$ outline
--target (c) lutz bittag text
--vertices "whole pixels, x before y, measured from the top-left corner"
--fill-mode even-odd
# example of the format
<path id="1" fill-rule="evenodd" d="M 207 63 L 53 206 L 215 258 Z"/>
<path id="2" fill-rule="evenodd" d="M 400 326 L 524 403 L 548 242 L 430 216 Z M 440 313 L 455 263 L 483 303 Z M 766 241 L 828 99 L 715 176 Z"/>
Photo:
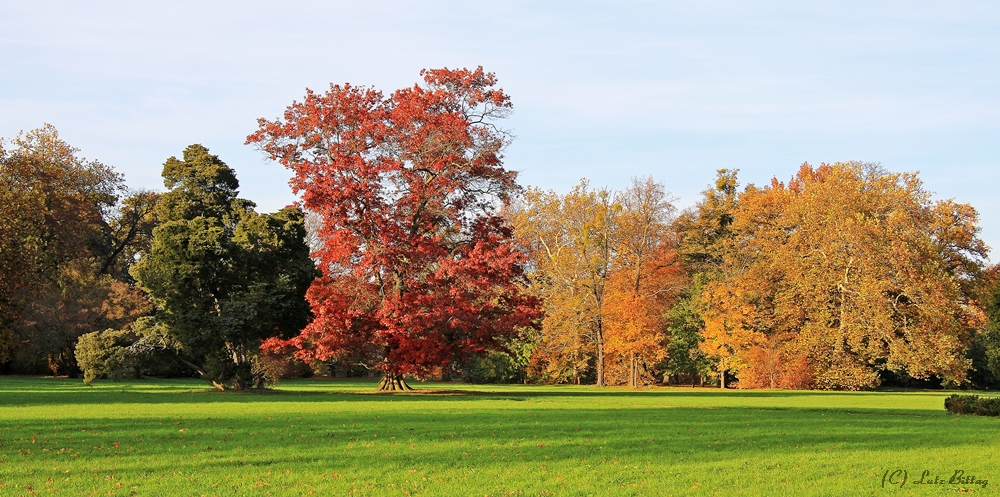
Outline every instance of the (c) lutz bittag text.
<path id="1" fill-rule="evenodd" d="M 911 476 L 908 470 L 902 469 L 888 469 L 883 473 L 882 482 L 882 487 L 897 486 L 901 488 L 908 485 L 916 486 L 929 485 L 949 485 L 978 486 L 985 489 L 988 485 L 988 479 L 981 476 L 968 474 L 963 470 L 957 469 L 949 474 L 932 473 L 928 470 L 923 470 L 919 474 L 915 473 Z"/>

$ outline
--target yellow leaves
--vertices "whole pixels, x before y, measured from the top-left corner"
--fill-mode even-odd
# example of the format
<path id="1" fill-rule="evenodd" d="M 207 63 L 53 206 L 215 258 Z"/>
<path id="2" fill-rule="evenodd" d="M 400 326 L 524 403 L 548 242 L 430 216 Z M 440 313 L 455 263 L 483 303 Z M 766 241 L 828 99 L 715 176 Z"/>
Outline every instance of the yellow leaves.
<path id="1" fill-rule="evenodd" d="M 531 257 L 535 268 L 530 291 L 543 299 L 544 318 L 542 343 L 535 355 L 535 362 L 541 364 L 542 373 L 558 378 L 577 375 L 587 367 L 588 360 L 601 340 L 601 311 L 605 284 L 612 261 L 612 232 L 618 207 L 613 203 L 611 191 L 605 190 L 591 190 L 584 180 L 565 195 L 533 189 L 527 190 L 519 206 L 509 212 L 519 242 Z"/>
<path id="2" fill-rule="evenodd" d="M 669 227 L 674 209 L 662 185 L 648 178 L 634 179 L 631 188 L 615 193 L 605 189 L 591 191 L 585 179 L 565 195 L 529 188 L 519 206 L 508 212 L 514 223 L 517 237 L 533 259 L 535 271 L 531 290 L 544 300 L 543 340 L 533 359 L 557 380 L 571 376 L 575 381 L 596 355 L 598 382 L 603 378 L 603 354 L 608 352 L 610 361 L 630 361 L 629 384 L 637 383 L 636 364 L 655 361 L 662 339 L 662 319 L 667 301 L 675 297 L 681 285 Z"/>
<path id="3" fill-rule="evenodd" d="M 824 388 L 868 388 L 879 382 L 873 364 L 883 363 L 917 377 L 935 374 L 960 381 L 967 365 L 961 355 L 970 325 L 980 313 L 973 306 L 963 305 L 969 290 L 962 287 L 982 262 L 982 242 L 976 238 L 976 213 L 971 207 L 949 202 L 932 202 L 915 175 L 887 173 L 876 166 L 854 163 L 815 166 L 804 164 L 787 186 L 776 181 L 767 188 L 750 188 L 738 197 L 721 279 L 707 286 L 703 295 L 705 326 L 703 350 L 718 359 L 731 356 L 748 368 L 745 376 L 759 379 L 769 358 L 808 357 L 818 385 Z M 766 384 L 777 384 L 772 376 Z"/>

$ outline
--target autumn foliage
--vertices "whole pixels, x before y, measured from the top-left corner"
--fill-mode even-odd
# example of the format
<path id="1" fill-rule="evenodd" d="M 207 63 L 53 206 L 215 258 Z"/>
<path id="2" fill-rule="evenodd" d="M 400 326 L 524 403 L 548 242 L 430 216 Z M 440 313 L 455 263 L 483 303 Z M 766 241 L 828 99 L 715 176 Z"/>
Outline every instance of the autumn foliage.
<path id="1" fill-rule="evenodd" d="M 517 189 L 514 172 L 504 169 L 500 156 L 511 136 L 494 124 L 513 110 L 508 96 L 496 87 L 496 76 L 479 68 L 475 70 L 422 70 L 424 84 L 398 90 L 387 96 L 372 88 L 333 84 L 323 95 L 308 90 L 304 100 L 290 105 L 282 118 L 272 121 L 261 119 L 259 130 L 247 138 L 294 173 L 290 186 L 301 196 L 303 208 L 322 219 L 317 231 L 321 246 L 313 253 L 322 273 L 307 293 L 315 318 L 298 337 L 266 342 L 269 349 L 293 348 L 302 360 L 339 358 L 360 361 L 385 373 L 385 388 L 405 388 L 401 375 L 420 376 L 502 346 L 505 339 L 532 325 L 538 314 L 536 300 L 519 291 L 526 257 L 511 244 L 512 228 L 496 213 Z"/>
<path id="2" fill-rule="evenodd" d="M 776 180 L 764 188 L 749 187 L 738 198 L 721 275 L 707 287 L 703 296 L 705 323 L 703 349 L 725 368 L 738 371 L 740 386 L 845 389 L 865 389 L 878 385 L 880 371 L 900 371 L 918 379 L 936 376 L 960 384 L 970 364 L 964 355 L 972 331 L 983 324 L 975 302 L 969 300 L 969 285 L 980 270 L 986 250 L 977 235 L 976 212 L 968 205 L 932 200 L 915 175 L 890 173 L 869 164 L 840 163 L 815 167 L 805 164 L 787 184 Z"/>
<path id="3" fill-rule="evenodd" d="M 0 367 L 9 372 L 76 374 L 78 362 L 89 379 L 119 376 L 139 360 L 122 349 L 169 351 L 182 364 L 238 387 L 269 384 L 280 362 L 290 371 L 382 373 L 381 390 L 409 390 L 403 377 L 464 377 L 468 381 L 514 381 L 641 386 L 656 382 L 761 388 L 862 390 L 882 385 L 1000 387 L 1000 266 L 988 267 L 976 210 L 968 204 L 934 199 L 915 173 L 892 173 L 873 163 L 802 164 L 790 180 L 740 188 L 736 170 L 723 168 L 695 206 L 678 213 L 664 183 L 637 177 L 624 189 L 594 188 L 586 179 L 562 194 L 516 184 L 517 174 L 505 168 L 503 153 L 514 136 L 499 125 L 514 109 L 495 76 L 482 68 L 421 70 L 422 82 L 389 93 L 352 84 L 332 85 L 322 94 L 310 90 L 275 120 L 262 119 L 247 141 L 289 170 L 298 205 L 273 215 L 257 215 L 250 201 L 238 198 L 235 172 L 197 144 L 164 165 L 167 193 L 127 191 L 121 176 L 100 162 L 83 160 L 49 125 L 0 144 Z"/>
<path id="4" fill-rule="evenodd" d="M 652 366 L 663 356 L 665 332 L 664 315 L 682 287 L 685 276 L 678 266 L 670 226 L 673 210 L 663 186 L 648 178 L 634 180 L 630 188 L 616 193 L 603 189 L 593 191 L 585 180 L 565 195 L 530 188 L 518 206 L 510 211 L 521 243 L 532 256 L 531 292 L 543 299 L 545 313 L 541 337 L 534 359 L 535 374 L 544 380 L 580 382 L 583 375 L 592 371 L 597 384 L 626 384 L 637 386 L 652 381 Z"/>
<path id="5" fill-rule="evenodd" d="M 54 126 L 45 125 L 6 142 L 0 138 L 0 367 L 9 372 L 33 374 L 43 373 L 75 375 L 78 371 L 74 350 L 79 335 L 95 330 L 125 325 L 148 311 L 149 305 L 122 273 L 129 264 L 130 249 L 142 245 L 141 226 L 132 207 L 149 193 L 128 194 L 122 177 L 107 165 L 80 157 L 79 150 L 62 140 Z"/>

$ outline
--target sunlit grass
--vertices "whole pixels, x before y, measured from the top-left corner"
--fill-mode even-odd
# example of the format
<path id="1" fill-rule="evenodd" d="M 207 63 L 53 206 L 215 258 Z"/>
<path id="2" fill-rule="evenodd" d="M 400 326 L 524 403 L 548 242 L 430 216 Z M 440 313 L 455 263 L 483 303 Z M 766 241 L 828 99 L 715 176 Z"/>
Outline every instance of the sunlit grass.
<path id="1" fill-rule="evenodd" d="M 950 416 L 943 409 L 944 392 L 872 392 L 860 393 L 716 390 L 681 388 L 624 389 L 565 386 L 514 386 L 412 383 L 437 393 L 383 395 L 370 393 L 375 381 L 286 381 L 275 392 L 219 393 L 194 380 L 155 380 L 115 383 L 100 381 L 90 388 L 75 380 L 2 378 L 0 386 L 0 495 L 347 495 L 815 495 L 936 495 L 971 490 L 976 494 L 995 494 L 1000 478 L 1000 419 Z M 924 470 L 948 480 L 957 469 L 990 483 L 955 485 L 913 485 Z M 910 479 L 904 486 L 881 486 L 886 470 L 905 469 Z"/>

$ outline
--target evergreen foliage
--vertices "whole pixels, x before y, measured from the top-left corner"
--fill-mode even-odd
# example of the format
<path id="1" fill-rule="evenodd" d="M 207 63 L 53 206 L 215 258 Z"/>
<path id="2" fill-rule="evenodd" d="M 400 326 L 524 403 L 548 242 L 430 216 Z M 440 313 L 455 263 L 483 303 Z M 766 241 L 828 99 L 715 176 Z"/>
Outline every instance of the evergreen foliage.
<path id="1" fill-rule="evenodd" d="M 288 207 L 274 214 L 257 214 L 252 202 L 238 197 L 238 182 L 234 171 L 202 145 L 191 145 L 184 152 L 182 160 L 171 156 L 164 165 L 163 176 L 167 190 L 155 210 L 161 224 L 154 231 L 150 253 L 133 267 L 133 275 L 151 294 L 157 307 L 157 319 L 176 344 L 179 354 L 220 387 L 241 389 L 265 385 L 265 377 L 254 364 L 262 339 L 295 334 L 307 324 L 310 312 L 303 295 L 317 273 L 305 242 L 304 216 L 300 210 Z"/>

